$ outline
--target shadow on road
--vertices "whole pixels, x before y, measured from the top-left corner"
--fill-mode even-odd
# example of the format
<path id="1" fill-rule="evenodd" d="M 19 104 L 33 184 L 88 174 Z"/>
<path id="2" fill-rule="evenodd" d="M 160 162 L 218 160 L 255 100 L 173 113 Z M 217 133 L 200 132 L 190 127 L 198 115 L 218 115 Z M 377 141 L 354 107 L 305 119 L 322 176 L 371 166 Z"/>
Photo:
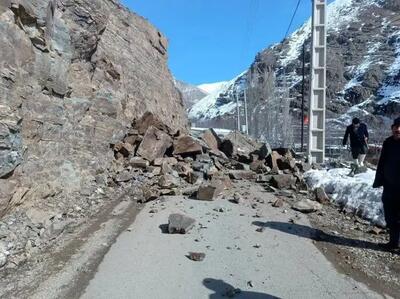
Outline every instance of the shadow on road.
<path id="1" fill-rule="evenodd" d="M 210 278 L 203 279 L 203 285 L 216 293 L 209 295 L 210 299 L 231 298 L 235 298 L 258 299 L 280 299 L 279 297 L 257 292 L 245 291 L 235 288 L 231 285 L 227 283 L 223 280 L 214 279 Z"/>
<path id="2" fill-rule="evenodd" d="M 322 230 L 303 225 L 281 222 L 270 221 L 268 222 L 255 221 L 251 224 L 261 227 L 264 227 L 284 232 L 286 233 L 313 240 L 332 243 L 337 245 L 341 245 L 351 247 L 369 249 L 379 251 L 384 251 L 375 243 L 367 241 L 348 238 L 341 236 L 334 235 L 326 233 Z"/>

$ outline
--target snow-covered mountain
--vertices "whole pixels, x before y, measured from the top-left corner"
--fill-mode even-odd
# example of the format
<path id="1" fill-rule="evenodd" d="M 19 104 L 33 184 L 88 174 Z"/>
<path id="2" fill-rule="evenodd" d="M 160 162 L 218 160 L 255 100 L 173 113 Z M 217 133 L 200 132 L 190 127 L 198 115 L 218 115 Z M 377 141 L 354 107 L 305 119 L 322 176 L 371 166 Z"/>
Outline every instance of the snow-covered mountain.
<path id="1" fill-rule="evenodd" d="M 333 124 L 341 125 L 354 116 L 361 116 L 373 125 L 381 126 L 385 117 L 393 117 L 400 113 L 400 0 L 337 0 L 328 5 L 327 100 L 327 116 Z M 290 95 L 293 99 L 291 103 L 291 111 L 295 114 L 301 104 L 296 97 L 301 93 L 302 51 L 303 42 L 306 44 L 306 74 L 309 74 L 311 19 L 304 24 L 288 38 L 258 53 L 253 63 L 247 71 L 223 85 L 217 92 L 202 99 L 195 104 L 189 112 L 189 117 L 196 122 L 207 121 L 208 123 L 217 116 L 225 115 L 229 118 L 235 107 L 233 97 L 226 97 L 234 90 L 242 87 L 246 82 L 245 77 L 250 74 L 258 73 L 262 76 L 273 74 L 278 84 L 285 82 L 290 90 Z M 309 79 L 307 75 L 306 82 L 306 91 L 308 95 Z M 259 99 L 249 99 L 249 101 L 256 101 Z"/>
<path id="2" fill-rule="evenodd" d="M 214 93 L 215 91 L 220 90 L 230 81 L 220 81 L 222 82 L 211 83 L 207 83 L 199 85 L 197 87 L 202 90 L 208 94 Z"/>
<path id="3" fill-rule="evenodd" d="M 231 100 L 235 97 L 234 96 L 235 92 L 241 90 L 244 83 L 242 79 L 244 74 L 244 72 L 230 81 L 226 81 L 208 84 L 204 84 L 197 86 L 203 90 L 209 92 L 209 94 L 195 103 L 189 111 L 189 117 L 194 120 L 201 119 L 212 119 L 229 113 L 236 108 L 236 102 Z"/>
<path id="4" fill-rule="evenodd" d="M 204 97 L 209 94 L 209 92 L 194 85 L 189 84 L 175 79 L 174 82 L 175 85 L 182 95 L 182 98 L 186 109 L 189 110 L 196 102 Z"/>

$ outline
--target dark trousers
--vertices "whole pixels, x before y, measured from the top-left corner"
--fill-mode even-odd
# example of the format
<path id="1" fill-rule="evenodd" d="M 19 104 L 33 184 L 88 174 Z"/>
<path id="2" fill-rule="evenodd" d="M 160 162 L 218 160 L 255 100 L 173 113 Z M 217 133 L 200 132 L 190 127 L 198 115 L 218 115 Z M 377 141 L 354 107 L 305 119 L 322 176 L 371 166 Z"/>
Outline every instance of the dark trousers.
<path id="1" fill-rule="evenodd" d="M 368 148 L 366 144 L 358 144 L 356 145 L 352 145 L 351 147 L 351 151 L 353 159 L 357 159 L 359 155 L 366 155 L 368 151 Z"/>
<path id="2" fill-rule="evenodd" d="M 399 246 L 400 236 L 400 190 L 399 192 L 400 185 L 398 188 L 385 186 L 384 189 L 382 199 L 384 211 L 385 220 L 387 224 L 387 228 L 389 229 L 390 244 L 394 246 Z"/>

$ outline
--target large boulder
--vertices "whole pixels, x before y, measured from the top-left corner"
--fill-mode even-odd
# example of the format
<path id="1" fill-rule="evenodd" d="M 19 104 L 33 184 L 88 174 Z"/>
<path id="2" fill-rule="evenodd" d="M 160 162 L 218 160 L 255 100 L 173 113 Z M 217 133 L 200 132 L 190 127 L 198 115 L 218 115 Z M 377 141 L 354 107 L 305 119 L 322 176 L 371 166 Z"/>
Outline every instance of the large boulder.
<path id="1" fill-rule="evenodd" d="M 322 187 L 316 187 L 314 191 L 316 201 L 322 204 L 325 204 L 329 202 L 330 201 L 329 197 L 326 193 L 324 188 Z"/>
<path id="2" fill-rule="evenodd" d="M 203 184 L 199 186 L 197 193 L 197 199 L 200 200 L 212 201 L 222 193 L 224 189 L 224 186 L 223 182 L 219 181 L 216 181 L 208 183 L 203 183 Z"/>
<path id="3" fill-rule="evenodd" d="M 192 229 L 196 221 L 192 218 L 188 216 L 181 214 L 176 213 L 174 214 L 169 215 L 168 222 L 168 232 L 171 234 L 177 233 L 180 234 L 185 234 L 190 230 Z"/>
<path id="4" fill-rule="evenodd" d="M 295 153 L 293 149 L 289 148 L 285 148 L 281 147 L 282 148 L 275 148 L 271 150 L 274 151 L 278 153 L 280 155 L 284 157 L 291 158 L 295 158 Z"/>
<path id="5" fill-rule="evenodd" d="M 285 156 L 282 156 L 281 158 L 277 160 L 278 168 L 281 170 L 289 170 L 294 171 L 296 168 L 296 161 L 294 158 Z"/>
<path id="6" fill-rule="evenodd" d="M 196 139 L 188 135 L 183 135 L 178 138 L 174 143 L 174 149 L 173 154 L 176 155 L 186 156 L 188 155 L 192 156 L 194 155 L 201 154 L 203 151 L 203 147 L 200 142 Z"/>
<path id="7" fill-rule="evenodd" d="M 310 213 L 318 211 L 322 209 L 322 205 L 319 203 L 314 201 L 308 200 L 310 199 L 307 199 L 296 202 L 292 207 L 292 209 L 304 213 Z"/>
<path id="8" fill-rule="evenodd" d="M 257 155 L 260 160 L 264 159 L 272 152 L 268 144 L 258 142 L 243 134 L 237 131 L 233 131 L 227 135 L 224 139 L 221 144 L 220 149 L 225 155 L 231 158 L 235 158 L 242 162 L 250 163 L 252 159 L 252 155 Z"/>
<path id="9" fill-rule="evenodd" d="M 229 190 L 233 188 L 233 185 L 231 179 L 226 175 L 222 173 L 218 173 L 214 175 L 211 180 L 211 184 L 214 186 L 221 186 L 222 190 Z"/>
<path id="10" fill-rule="evenodd" d="M 161 188 L 168 189 L 170 189 L 179 186 L 179 179 L 170 174 L 163 174 L 159 179 L 158 184 Z"/>
<path id="11" fill-rule="evenodd" d="M 229 171 L 229 177 L 233 179 L 240 180 L 252 180 L 256 179 L 257 175 L 255 172 L 248 170 L 233 170 Z"/>
<path id="12" fill-rule="evenodd" d="M 265 165 L 265 161 L 263 160 L 257 160 L 252 162 L 251 162 L 249 166 L 250 166 L 250 170 L 251 170 L 257 173 L 266 173 L 270 171 L 271 169 Z"/>
<path id="13" fill-rule="evenodd" d="M 207 130 L 201 134 L 200 139 L 202 139 L 212 151 L 217 152 L 219 151 L 220 146 L 222 142 L 218 135 L 216 133 L 213 129 L 209 129 Z"/>
<path id="14" fill-rule="evenodd" d="M 147 169 L 145 168 L 149 167 L 149 161 L 146 160 L 140 157 L 132 157 L 129 161 L 129 163 L 132 167 L 137 168 L 142 168 Z"/>
<path id="15" fill-rule="evenodd" d="M 170 134 L 172 131 L 169 127 L 162 122 L 159 118 L 152 113 L 150 112 L 146 112 L 139 120 L 135 121 L 134 126 L 134 130 L 135 128 L 138 132 L 138 133 L 142 135 L 146 133 L 147 129 L 151 126 Z"/>
<path id="16" fill-rule="evenodd" d="M 278 175 L 273 175 L 270 182 L 273 187 L 281 189 L 285 189 L 289 188 L 294 185 L 295 185 L 296 181 L 296 177 L 295 177 L 291 174 L 280 174 Z"/>
<path id="17" fill-rule="evenodd" d="M 279 169 L 278 162 L 278 160 L 282 158 L 282 157 L 278 152 L 274 151 L 272 151 L 270 155 L 266 158 L 266 165 L 271 168 L 274 173 L 278 173 Z"/>
<path id="18" fill-rule="evenodd" d="M 114 145 L 114 150 L 116 153 L 117 154 L 121 154 L 121 156 L 125 157 L 129 157 L 130 155 L 134 153 L 135 148 L 134 147 L 131 143 L 122 142 L 118 142 L 118 143 Z"/>
<path id="19" fill-rule="evenodd" d="M 157 127 L 150 126 L 147 130 L 142 142 L 137 150 L 137 154 L 151 162 L 158 158 L 162 158 L 166 152 L 168 148 L 172 145 L 172 140 L 170 136 L 166 133 L 156 128 Z"/>

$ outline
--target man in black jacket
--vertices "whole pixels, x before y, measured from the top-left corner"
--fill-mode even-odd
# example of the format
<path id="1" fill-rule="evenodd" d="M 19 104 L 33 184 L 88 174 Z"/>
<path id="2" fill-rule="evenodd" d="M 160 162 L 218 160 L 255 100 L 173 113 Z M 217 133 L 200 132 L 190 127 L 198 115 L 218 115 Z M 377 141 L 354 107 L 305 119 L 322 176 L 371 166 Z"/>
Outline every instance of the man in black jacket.
<path id="1" fill-rule="evenodd" d="M 348 137 L 350 136 L 350 146 L 353 159 L 356 166 L 364 166 L 364 161 L 366 154 L 368 150 L 368 146 L 367 144 L 369 136 L 368 131 L 366 124 L 360 122 L 359 118 L 354 118 L 351 125 L 347 126 L 345 134 L 343 140 L 343 147 L 347 144 Z"/>
<path id="2" fill-rule="evenodd" d="M 386 139 L 383 144 L 374 182 L 373 187 L 375 188 L 383 186 L 383 193 L 382 198 L 385 220 L 387 224 L 387 228 L 389 229 L 389 243 L 383 245 L 385 248 L 390 250 L 395 249 L 399 249 L 400 233 L 400 116 L 394 120 L 392 127 L 392 136 Z"/>

